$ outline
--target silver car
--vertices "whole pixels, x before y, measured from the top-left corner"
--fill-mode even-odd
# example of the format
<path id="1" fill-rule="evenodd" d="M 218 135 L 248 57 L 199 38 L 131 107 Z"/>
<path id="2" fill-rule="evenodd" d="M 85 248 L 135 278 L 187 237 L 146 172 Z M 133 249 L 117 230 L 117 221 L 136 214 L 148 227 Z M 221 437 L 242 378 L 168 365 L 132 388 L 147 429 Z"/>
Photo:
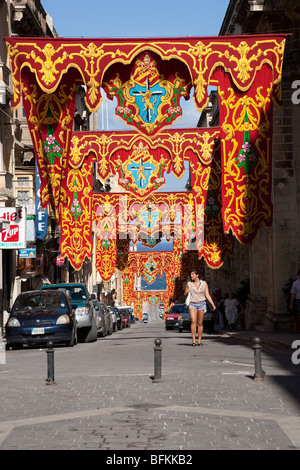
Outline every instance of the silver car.
<path id="1" fill-rule="evenodd" d="M 107 334 L 110 335 L 113 333 L 113 322 L 112 315 L 105 303 L 100 301 L 99 303 L 102 308 L 103 311 L 105 316 L 106 324 Z"/>

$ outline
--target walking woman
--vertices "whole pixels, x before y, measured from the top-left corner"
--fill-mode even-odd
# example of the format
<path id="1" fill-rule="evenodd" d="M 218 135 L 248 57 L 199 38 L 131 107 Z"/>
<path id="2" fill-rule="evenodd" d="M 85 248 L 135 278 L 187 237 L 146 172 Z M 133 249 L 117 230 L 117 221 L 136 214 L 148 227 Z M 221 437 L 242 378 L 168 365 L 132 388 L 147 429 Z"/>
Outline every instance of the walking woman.
<path id="1" fill-rule="evenodd" d="M 190 298 L 189 311 L 191 319 L 191 323 L 192 345 L 196 347 L 196 334 L 197 322 L 198 324 L 198 345 L 204 345 L 201 341 L 203 332 L 203 326 L 204 314 L 206 311 L 206 299 L 210 302 L 214 310 L 216 310 L 215 305 L 209 293 L 208 285 L 207 285 L 206 281 L 200 280 L 200 273 L 197 269 L 193 269 L 190 274 L 191 282 L 188 282 L 185 291 L 185 295 L 188 295 L 190 292 Z"/>

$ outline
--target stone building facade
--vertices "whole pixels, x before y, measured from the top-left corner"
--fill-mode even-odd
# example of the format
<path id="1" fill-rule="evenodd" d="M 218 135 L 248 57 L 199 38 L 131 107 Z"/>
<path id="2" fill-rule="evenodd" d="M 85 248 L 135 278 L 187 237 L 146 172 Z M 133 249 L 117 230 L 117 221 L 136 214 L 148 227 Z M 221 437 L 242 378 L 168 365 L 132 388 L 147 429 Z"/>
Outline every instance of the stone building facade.
<path id="1" fill-rule="evenodd" d="M 0 207 L 14 207 L 19 204 L 33 207 L 34 201 L 34 166 L 29 165 L 34 156 L 26 119 L 21 107 L 16 111 L 11 110 L 12 87 L 12 79 L 5 41 L 1 39 L 8 36 L 42 36 L 55 37 L 56 33 L 52 25 L 52 21 L 45 11 L 39 0 L 0 0 L 0 134 Z M 17 274 L 18 263 L 17 250 L 11 249 L 2 249 L 0 253 L 0 329 L 5 321 L 5 312 L 13 297 L 17 282 L 21 288 L 21 281 Z"/>
<path id="2" fill-rule="evenodd" d="M 49 211 L 47 236 L 44 242 L 36 241 L 34 220 L 35 216 L 35 157 L 31 138 L 23 106 L 15 110 L 11 109 L 12 87 L 12 79 L 5 41 L 0 40 L 0 207 L 12 207 L 19 206 L 26 207 L 27 213 L 27 246 L 36 245 L 37 259 L 19 259 L 17 250 L 9 249 L 0 251 L 0 330 L 4 326 L 6 318 L 6 311 L 20 291 L 38 288 L 45 279 L 54 282 L 72 279 L 85 282 L 91 291 L 96 276 L 92 261 L 87 262 L 79 274 L 70 269 L 67 262 L 59 269 L 55 264 L 55 257 L 59 252 L 59 229 L 55 223 L 54 216 Z M 44 9 L 41 0 L 0 0 L 0 34 L 1 38 L 12 36 L 29 37 L 58 37 L 52 19 Z M 84 103 L 85 90 L 83 86 L 78 86 L 75 107 L 74 126 L 75 130 L 97 130 L 97 115 L 89 111 Z"/>

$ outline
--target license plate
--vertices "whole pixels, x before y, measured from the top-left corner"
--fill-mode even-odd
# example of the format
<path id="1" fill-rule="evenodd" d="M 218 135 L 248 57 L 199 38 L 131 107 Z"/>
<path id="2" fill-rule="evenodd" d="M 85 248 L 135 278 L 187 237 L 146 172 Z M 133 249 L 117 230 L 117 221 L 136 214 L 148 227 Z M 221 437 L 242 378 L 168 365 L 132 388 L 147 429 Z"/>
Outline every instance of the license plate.
<path id="1" fill-rule="evenodd" d="M 44 328 L 40 328 L 42 327 L 38 328 L 33 328 L 31 334 L 34 335 L 39 335 L 44 334 Z"/>

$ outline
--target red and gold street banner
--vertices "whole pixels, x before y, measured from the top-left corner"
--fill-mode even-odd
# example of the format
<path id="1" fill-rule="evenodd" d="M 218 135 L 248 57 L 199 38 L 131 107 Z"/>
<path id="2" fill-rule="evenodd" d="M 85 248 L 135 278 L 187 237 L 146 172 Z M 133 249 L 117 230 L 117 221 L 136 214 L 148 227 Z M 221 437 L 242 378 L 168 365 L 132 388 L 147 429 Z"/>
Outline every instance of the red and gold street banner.
<path id="1" fill-rule="evenodd" d="M 54 93 L 63 78 L 72 68 L 78 70 L 83 84 L 87 87 L 86 102 L 91 111 L 97 111 L 101 101 L 100 86 L 104 86 L 104 75 L 113 76 L 113 71 L 120 71 L 121 79 L 125 73 L 128 81 L 132 72 L 137 70 L 135 60 L 142 52 L 146 52 L 158 62 L 162 62 L 174 77 L 178 74 L 179 80 L 185 80 L 184 86 L 195 87 L 194 99 L 198 110 L 203 109 L 208 101 L 207 86 L 212 84 L 212 75 L 217 68 L 222 68 L 223 72 L 229 74 L 236 89 L 244 92 L 250 89 L 256 79 L 258 71 L 270 67 L 272 71 L 272 82 L 276 88 L 276 96 L 280 97 L 281 70 L 286 34 L 276 34 L 274 35 L 260 35 L 174 38 L 125 39 L 43 38 L 24 38 L 14 37 L 6 38 L 11 64 L 14 89 L 13 107 L 20 103 L 22 75 L 29 69 L 35 74 L 39 87 L 46 93 Z M 186 77 L 190 77 L 191 84 L 187 83 Z M 145 55 L 140 61 L 146 62 Z"/>
<path id="2" fill-rule="evenodd" d="M 223 226 L 222 211 L 223 200 L 221 187 L 222 177 L 221 160 L 220 143 L 215 148 L 208 182 L 207 195 L 204 210 L 204 218 L 203 222 L 204 230 L 204 237 L 202 246 L 198 247 L 199 258 L 203 258 L 211 269 L 216 269 L 222 266 L 227 255 L 233 255 L 233 238 L 231 233 L 228 234 L 224 232 Z"/>
<path id="3" fill-rule="evenodd" d="M 64 222 L 62 222 L 63 231 L 61 241 L 63 247 L 62 254 L 67 257 L 74 268 L 79 269 L 85 257 L 90 258 L 92 253 L 92 245 L 85 242 L 85 238 L 92 240 L 92 220 L 96 220 L 96 266 L 102 280 L 109 280 L 114 272 L 116 266 L 123 270 L 130 264 L 129 259 L 131 255 L 128 251 L 129 240 L 135 241 L 139 236 L 146 240 L 149 235 L 167 235 L 182 238 L 181 224 L 179 227 L 175 222 L 175 217 L 178 212 L 183 213 L 185 205 L 191 201 L 193 195 L 187 192 L 179 193 L 152 193 L 151 198 L 147 197 L 138 202 L 133 194 L 111 193 L 99 193 L 93 195 L 93 208 L 86 204 L 84 213 L 80 204 L 76 219 L 71 217 L 71 201 L 75 198 L 69 197 L 70 205 L 62 215 Z M 92 179 L 92 154 L 86 164 L 91 166 L 86 183 L 91 189 Z M 80 185 L 79 191 L 76 195 L 76 199 L 84 204 L 85 196 Z M 82 245 L 78 251 L 78 235 L 82 233 Z M 151 228 L 148 227 L 149 214 L 151 218 Z M 149 202 L 151 202 L 152 209 L 149 213 Z M 73 170 L 77 174 L 80 170 Z M 69 190 L 71 195 L 73 186 Z M 85 213 L 91 215 L 86 218 Z"/>
<path id="4" fill-rule="evenodd" d="M 129 264 L 122 272 L 123 297 L 123 302 L 124 300 L 125 305 L 131 305 L 133 297 L 134 289 L 134 283 L 135 279 L 134 272 L 131 268 Z"/>
<path id="5" fill-rule="evenodd" d="M 135 273 L 138 277 L 142 276 L 147 283 L 148 284 L 153 284 L 156 280 L 158 276 L 162 277 L 164 273 L 168 271 L 173 262 L 174 255 L 173 251 L 168 251 L 164 252 L 130 252 L 128 257 L 128 261 Z"/>
<path id="6" fill-rule="evenodd" d="M 61 237 L 60 241 L 61 255 L 68 258 L 75 271 L 81 269 L 82 265 L 86 258 L 91 260 L 93 247 L 92 227 L 93 217 L 93 199 L 92 195 L 93 187 L 93 177 L 92 154 L 84 160 L 80 169 L 70 169 L 65 179 L 66 199 L 60 204 Z"/>
<path id="7" fill-rule="evenodd" d="M 166 290 L 160 291 L 146 291 L 132 290 L 131 295 L 131 300 L 134 304 L 134 312 L 137 317 L 141 319 L 142 309 L 143 302 L 149 302 L 153 305 L 163 301 L 166 309 L 170 298 L 174 296 L 174 285 L 173 270 L 169 267 L 173 265 L 175 253 L 173 252 L 131 252 L 129 255 L 128 260 L 130 264 L 130 271 L 134 273 L 138 277 L 142 277 L 149 285 L 153 284 L 158 276 L 162 277 L 165 272 L 166 276 Z"/>
<path id="8" fill-rule="evenodd" d="M 121 180 L 120 185 L 124 189 L 132 192 L 140 197 L 144 197 L 150 192 L 159 189 L 165 183 L 164 172 L 172 172 L 177 178 L 181 178 L 185 172 L 184 161 L 189 153 L 193 153 L 205 164 L 209 164 L 212 159 L 214 143 L 220 136 L 219 128 L 206 129 L 196 128 L 194 129 L 174 129 L 164 130 L 158 135 L 151 138 L 132 131 L 73 132 L 70 149 L 69 164 L 72 168 L 80 168 L 83 160 L 90 152 L 94 154 L 98 165 L 98 173 L 100 178 L 106 180 L 110 175 L 118 173 Z M 141 166 L 141 158 L 144 167 L 154 162 L 154 169 L 151 168 L 152 178 L 146 191 L 144 185 L 143 190 L 138 190 L 139 181 L 135 181 L 133 176 L 129 177 L 132 172 L 132 167 L 128 168 L 129 162 L 134 162 L 138 170 Z M 144 174 L 143 167 L 138 175 Z"/>
<path id="9" fill-rule="evenodd" d="M 66 188 L 64 181 L 67 176 L 69 169 L 67 165 L 67 158 L 72 130 L 75 107 L 76 85 L 74 73 L 67 81 L 63 76 L 56 93 L 49 94 L 42 91 L 37 84 L 35 79 L 35 75 L 30 72 L 24 75 L 22 86 L 22 90 L 23 102 L 28 124 L 30 130 L 35 152 L 41 183 L 40 195 L 41 199 L 41 204 L 44 208 L 50 203 L 56 217 L 58 223 L 60 219 L 60 202 L 66 200 Z"/>
<path id="10" fill-rule="evenodd" d="M 190 160 L 194 187 L 183 214 L 182 241 L 183 257 L 186 251 L 202 256 L 212 267 L 220 267 L 226 254 L 231 252 L 231 233 L 242 243 L 249 243 L 255 238 L 262 222 L 269 226 L 272 221 L 271 187 L 272 103 L 281 104 L 281 73 L 286 34 L 200 38 L 112 39 L 19 38 L 15 37 L 6 39 L 11 65 L 14 90 L 13 107 L 20 103 L 21 90 L 41 178 L 41 196 L 43 208 L 50 202 L 62 227 L 61 251 L 76 269 L 80 269 L 85 257 L 92 257 L 92 223 L 95 219 L 98 226 L 97 250 L 101 254 L 96 264 L 105 276 L 109 276 L 118 260 L 117 237 L 108 245 L 113 218 L 105 221 L 106 214 L 96 213 L 92 193 L 92 161 L 97 161 L 100 178 L 105 179 L 112 173 L 118 174 L 121 187 L 141 205 L 138 211 L 131 200 L 118 227 L 125 238 L 132 228 L 132 213 L 144 214 L 143 204 L 157 203 L 156 191 L 164 185 L 164 173 L 173 172 L 178 179 L 184 174 L 184 160 Z M 131 133 L 73 133 L 72 128 L 75 106 L 75 91 L 78 84 L 86 85 L 86 103 L 90 110 L 97 111 L 101 101 L 100 87 L 104 87 L 110 98 L 117 98 L 116 114 L 135 130 Z M 202 110 L 208 102 L 208 85 L 218 85 L 220 106 L 220 130 L 166 130 L 182 113 L 180 98 L 188 99 L 193 86 L 196 108 Z M 159 202 L 169 206 L 169 218 L 171 223 L 179 193 L 174 193 Z M 221 174 L 213 156 L 218 136 L 221 143 Z M 223 231 L 219 214 L 212 220 L 213 199 L 217 199 L 222 208 Z M 197 233 L 203 238 L 203 244 L 196 238 L 196 250 L 188 250 L 189 238 Z M 135 228 L 137 238 L 141 232 L 146 234 L 144 218 Z M 105 201 L 115 207 L 117 223 L 120 218 L 120 208 L 112 195 L 112 202 Z M 165 209 L 159 208 L 157 223 L 160 232 Z M 221 195 L 217 193 L 220 179 L 222 183 Z"/>
<path id="11" fill-rule="evenodd" d="M 131 300 L 134 304 L 134 313 L 136 317 L 142 320 L 142 308 L 144 302 L 148 302 L 152 305 L 156 305 L 159 303 L 164 303 L 164 308 L 165 312 L 169 303 L 169 296 L 170 292 L 168 289 L 165 291 L 133 291 L 132 294 Z"/>
<path id="12" fill-rule="evenodd" d="M 248 92 L 242 93 L 236 90 L 229 75 L 216 72 L 223 84 L 220 94 L 220 110 L 222 158 L 222 207 L 224 231 L 227 233 L 231 231 L 241 243 L 251 243 L 256 236 L 259 228 L 262 223 L 268 226 L 272 225 L 272 100 L 274 93 L 274 87 L 270 86 L 273 70 L 269 67 L 265 67 L 264 70 L 258 71 L 255 82 Z"/>
<path id="13" fill-rule="evenodd" d="M 196 238 L 195 244 L 199 254 L 199 258 L 203 257 L 210 268 L 215 269 L 221 267 L 227 254 L 233 254 L 233 250 L 232 235 L 224 233 L 222 215 L 222 201 L 221 180 L 222 176 L 221 163 L 220 140 L 213 146 L 213 157 L 210 165 L 204 165 L 193 155 L 190 156 L 191 178 L 195 205 L 193 218 L 195 226 L 192 231 Z"/>

